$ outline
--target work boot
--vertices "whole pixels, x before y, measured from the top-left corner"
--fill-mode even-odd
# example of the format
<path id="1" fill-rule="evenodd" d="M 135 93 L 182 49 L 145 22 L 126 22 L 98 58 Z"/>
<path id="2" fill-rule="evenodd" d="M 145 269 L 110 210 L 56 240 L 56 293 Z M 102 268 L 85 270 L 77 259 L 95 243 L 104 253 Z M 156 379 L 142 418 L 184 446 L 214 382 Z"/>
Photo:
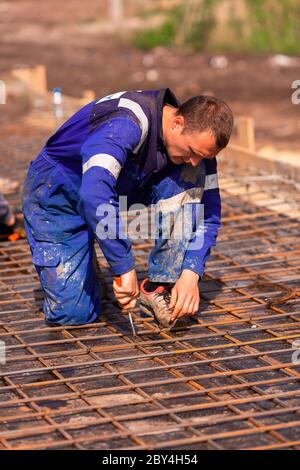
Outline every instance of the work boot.
<path id="1" fill-rule="evenodd" d="M 174 327 L 177 321 L 177 319 L 171 323 L 169 323 L 172 311 L 169 308 L 171 293 L 172 286 L 168 284 L 163 285 L 159 285 L 159 283 L 151 283 L 147 278 L 141 283 L 140 290 L 140 307 L 143 312 L 152 314 L 157 323 L 162 327 L 170 329 Z"/>

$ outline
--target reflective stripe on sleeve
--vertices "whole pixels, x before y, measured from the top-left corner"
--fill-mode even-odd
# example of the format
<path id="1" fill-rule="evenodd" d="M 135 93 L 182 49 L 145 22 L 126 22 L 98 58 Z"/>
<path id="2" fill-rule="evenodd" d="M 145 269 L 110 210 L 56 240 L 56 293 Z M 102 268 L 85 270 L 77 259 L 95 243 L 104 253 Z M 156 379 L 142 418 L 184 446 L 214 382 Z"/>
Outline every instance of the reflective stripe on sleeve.
<path id="1" fill-rule="evenodd" d="M 108 154 L 96 154 L 89 158 L 89 159 L 83 166 L 83 174 L 87 171 L 92 167 L 99 167 L 103 168 L 107 170 L 113 175 L 115 179 L 117 179 L 122 168 L 120 164 L 115 157 L 112 156 Z"/>

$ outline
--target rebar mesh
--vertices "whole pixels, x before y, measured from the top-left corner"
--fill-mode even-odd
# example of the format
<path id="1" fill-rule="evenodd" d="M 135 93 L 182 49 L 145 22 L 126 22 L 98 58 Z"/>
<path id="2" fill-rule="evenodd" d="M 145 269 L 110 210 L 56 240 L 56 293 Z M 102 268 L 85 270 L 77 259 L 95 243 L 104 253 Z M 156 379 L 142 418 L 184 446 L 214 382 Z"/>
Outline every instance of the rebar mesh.
<path id="1" fill-rule="evenodd" d="M 97 248 L 97 255 L 108 289 L 100 322 L 85 326 L 47 327 L 41 311 L 42 293 L 26 241 L 6 242 L 0 244 L 0 340 L 6 342 L 7 362 L 0 366 L 0 449 L 249 449 L 300 449 L 299 379 L 300 365 L 294 360 L 296 339 L 300 339 L 299 264 L 299 221 L 263 208 L 255 207 L 223 192 L 223 225 L 218 244 L 207 265 L 206 275 L 201 283 L 201 306 L 197 319 L 185 323 L 171 332 L 160 330 L 151 317 L 141 313 L 138 307 L 132 310 L 138 337 L 133 339 L 128 319 L 117 307 L 111 292 L 112 276 L 102 255 Z M 146 277 L 150 241 L 133 244 L 139 279 Z"/>

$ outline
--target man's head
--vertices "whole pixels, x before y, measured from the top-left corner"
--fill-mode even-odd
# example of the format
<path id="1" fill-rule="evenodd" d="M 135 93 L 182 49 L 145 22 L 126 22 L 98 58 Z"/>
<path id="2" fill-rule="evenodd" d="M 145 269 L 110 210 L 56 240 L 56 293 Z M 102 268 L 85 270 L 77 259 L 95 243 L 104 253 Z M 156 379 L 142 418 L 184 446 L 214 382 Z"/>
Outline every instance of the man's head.
<path id="1" fill-rule="evenodd" d="M 176 164 L 188 163 L 193 166 L 197 166 L 203 158 L 212 158 L 216 156 L 220 150 L 228 144 L 233 125 L 233 115 L 231 110 L 227 104 L 221 100 L 208 96 L 196 96 L 186 101 L 176 109 L 166 105 L 163 110 L 163 137 L 170 160 Z"/>

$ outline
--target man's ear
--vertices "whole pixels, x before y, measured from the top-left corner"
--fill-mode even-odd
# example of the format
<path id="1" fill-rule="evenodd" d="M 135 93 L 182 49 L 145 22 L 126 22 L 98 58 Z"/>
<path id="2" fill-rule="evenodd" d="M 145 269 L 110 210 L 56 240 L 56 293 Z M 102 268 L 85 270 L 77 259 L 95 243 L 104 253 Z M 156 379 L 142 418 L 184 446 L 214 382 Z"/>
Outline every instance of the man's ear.
<path id="1" fill-rule="evenodd" d="M 182 131 L 184 128 L 184 117 L 180 115 L 173 117 L 172 129 L 173 127 L 173 129 L 177 128 L 181 128 Z"/>

